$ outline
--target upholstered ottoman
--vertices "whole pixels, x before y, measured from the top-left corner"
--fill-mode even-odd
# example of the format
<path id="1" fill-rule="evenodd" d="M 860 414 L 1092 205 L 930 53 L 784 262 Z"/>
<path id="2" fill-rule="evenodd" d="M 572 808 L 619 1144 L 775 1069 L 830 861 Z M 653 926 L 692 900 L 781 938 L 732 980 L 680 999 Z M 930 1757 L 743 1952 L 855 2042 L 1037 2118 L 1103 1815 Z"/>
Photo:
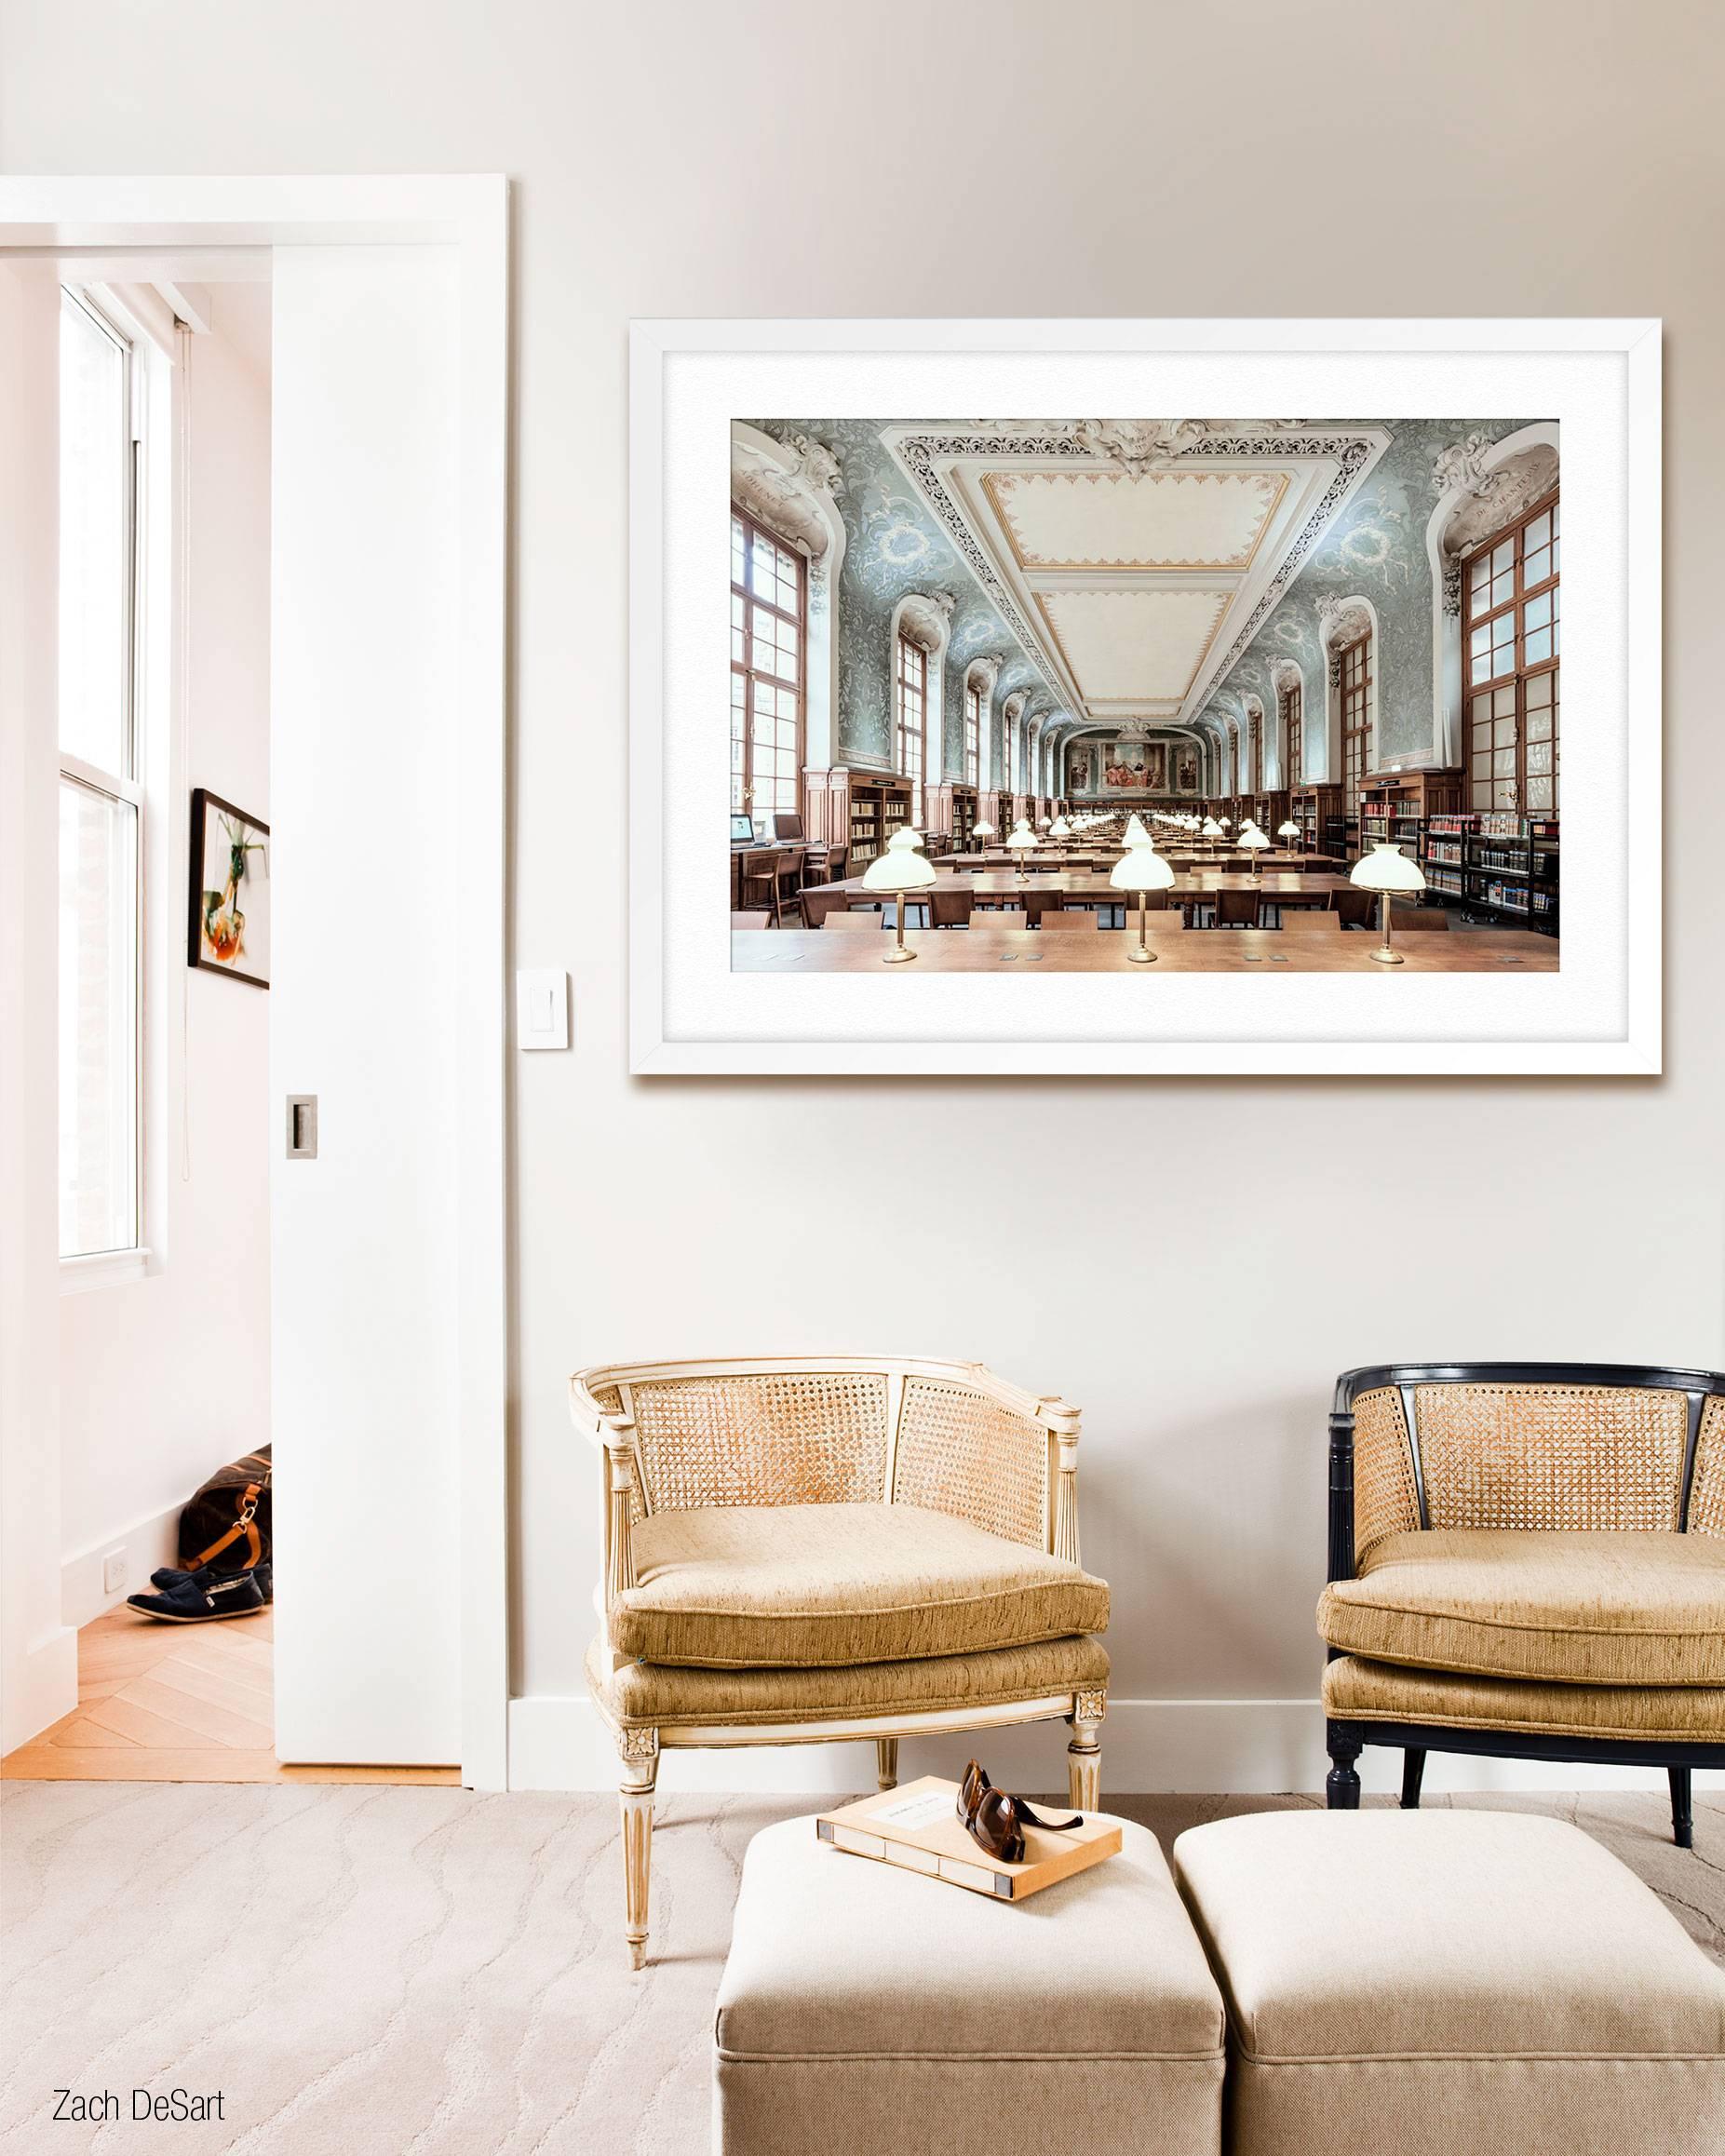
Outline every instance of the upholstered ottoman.
<path id="1" fill-rule="evenodd" d="M 1222 2001 L 1153 1835 L 1125 1822 L 1121 1853 L 1016 1906 L 822 1845 L 806 1817 L 763 1830 L 748 1849 L 716 2016 L 714 2149 L 722 2156 L 1044 2156 L 1072 2149 L 1089 2156 L 1219 2156 L 1224 2058 Z"/>
<path id="2" fill-rule="evenodd" d="M 1190 1829 L 1174 1845 L 1175 1872 L 1227 1998 L 1230 2030 L 1228 2108 L 1230 2156 L 1303 2156 L 1374 2149 L 1412 2156 L 1713 2156 L 1725 2149 L 1725 1977 L 1648 1889 L 1592 1839 L 1563 1822 L 1503 1812 L 1276 1812 Z"/>

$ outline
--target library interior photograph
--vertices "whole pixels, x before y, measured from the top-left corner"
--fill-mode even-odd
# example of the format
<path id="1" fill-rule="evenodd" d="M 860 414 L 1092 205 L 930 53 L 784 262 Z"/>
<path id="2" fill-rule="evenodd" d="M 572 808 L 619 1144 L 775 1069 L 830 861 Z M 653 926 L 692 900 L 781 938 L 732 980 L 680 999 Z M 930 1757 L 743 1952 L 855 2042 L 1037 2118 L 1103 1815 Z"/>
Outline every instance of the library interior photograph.
<path id="1" fill-rule="evenodd" d="M 849 418 L 734 421 L 731 437 L 731 948 L 733 971 L 782 966 L 789 936 L 807 969 L 854 973 L 917 959 L 921 970 L 984 970 L 1020 956 L 1058 971 L 1235 971 L 1273 963 L 1304 971 L 1557 969 L 1559 963 L 1560 552 L 1558 426 L 1530 419 L 896 421 Z"/>

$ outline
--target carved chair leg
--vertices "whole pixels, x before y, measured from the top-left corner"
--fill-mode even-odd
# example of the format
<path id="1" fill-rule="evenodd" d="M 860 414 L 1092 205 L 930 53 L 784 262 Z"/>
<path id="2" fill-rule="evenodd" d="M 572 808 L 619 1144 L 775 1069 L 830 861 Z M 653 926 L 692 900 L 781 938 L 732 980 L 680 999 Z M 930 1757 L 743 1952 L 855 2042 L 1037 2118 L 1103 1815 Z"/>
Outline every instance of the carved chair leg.
<path id="1" fill-rule="evenodd" d="M 880 1738 L 876 1741 L 878 1788 L 883 1792 L 896 1787 L 898 1777 L 898 1755 L 899 1740 L 896 1738 Z"/>
<path id="2" fill-rule="evenodd" d="M 655 1729 L 621 1731 L 617 1743 L 623 1769 L 620 1786 L 622 1839 L 626 1893 L 626 1933 L 633 1971 L 645 1967 L 648 1918 L 654 1800 L 659 1749 Z"/>
<path id="3" fill-rule="evenodd" d="M 1692 1849 L 1692 1812 L 1691 1792 L 1692 1770 L 1688 1767 L 1673 1767 L 1668 1770 L 1675 1844 L 1680 1848 Z"/>
<path id="4" fill-rule="evenodd" d="M 1106 1693 L 1098 1691 L 1078 1693 L 1071 1724 L 1072 1735 L 1068 1747 L 1069 1801 L 1074 1810 L 1088 1813 L 1100 1808 L 1099 1740 L 1101 1725 L 1106 1712 Z"/>
<path id="5" fill-rule="evenodd" d="M 1420 1808 L 1423 1774 L 1426 1761 L 1426 1752 L 1422 1749 L 1408 1747 L 1404 1752 L 1402 1790 L 1400 1803 L 1403 1810 L 1415 1810 Z"/>
<path id="6" fill-rule="evenodd" d="M 1364 1746 L 1341 1725 L 1331 1723 L 1327 1728 L 1327 1747 L 1332 1764 L 1326 1784 L 1327 1807 L 1330 1810 L 1352 1810 L 1360 1808 L 1361 1783 L 1354 1765 Z"/>

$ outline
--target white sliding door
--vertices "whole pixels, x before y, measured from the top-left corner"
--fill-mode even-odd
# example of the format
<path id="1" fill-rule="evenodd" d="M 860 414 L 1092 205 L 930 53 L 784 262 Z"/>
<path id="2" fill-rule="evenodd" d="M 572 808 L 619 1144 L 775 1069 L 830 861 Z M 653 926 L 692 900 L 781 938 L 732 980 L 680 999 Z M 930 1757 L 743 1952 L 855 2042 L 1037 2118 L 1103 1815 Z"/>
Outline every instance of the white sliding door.
<path id="1" fill-rule="evenodd" d="M 457 990 L 461 635 L 459 383 L 462 336 L 455 248 L 345 246 L 277 249 L 273 307 L 272 940 L 272 1391 L 277 1559 L 276 1741 L 284 1762 L 455 1763 L 462 1758 Z M 317 1096 L 317 1158 L 286 1158 L 288 1096 Z"/>

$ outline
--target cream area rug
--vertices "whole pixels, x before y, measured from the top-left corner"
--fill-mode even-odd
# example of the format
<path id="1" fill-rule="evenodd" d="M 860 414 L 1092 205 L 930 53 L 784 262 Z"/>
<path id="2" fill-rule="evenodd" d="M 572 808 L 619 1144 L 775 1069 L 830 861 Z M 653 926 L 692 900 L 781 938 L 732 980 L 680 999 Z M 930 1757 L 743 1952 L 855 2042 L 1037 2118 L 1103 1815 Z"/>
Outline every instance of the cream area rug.
<path id="1" fill-rule="evenodd" d="M 0 1801 L 5 1868 L 0 2152 L 162 2150 L 296 2156 L 699 2156 L 708 2149 L 710 2004 L 725 1955 L 740 1862 L 750 1837 L 773 1820 L 818 1808 L 812 1800 L 663 1796 L 654 1837 L 652 1966 L 639 1978 L 627 1970 L 615 1802 L 587 1794 L 488 1796 L 428 1787 L 8 1784 Z M 1559 1812 L 1592 1833 L 1650 1883 L 1701 1945 L 1725 1963 L 1725 1799 L 1696 1797 L 1697 1852 L 1674 1849 L 1663 1797 L 1478 1798 L 1452 1801 Z M 1113 1808 L 1150 1825 L 1165 1840 L 1203 1819 L 1311 1799 L 1114 1798 Z M 190 2115 L 134 2122 L 135 2092 L 174 2102 Z M 118 2118 L 53 2117 L 112 2090 Z"/>

